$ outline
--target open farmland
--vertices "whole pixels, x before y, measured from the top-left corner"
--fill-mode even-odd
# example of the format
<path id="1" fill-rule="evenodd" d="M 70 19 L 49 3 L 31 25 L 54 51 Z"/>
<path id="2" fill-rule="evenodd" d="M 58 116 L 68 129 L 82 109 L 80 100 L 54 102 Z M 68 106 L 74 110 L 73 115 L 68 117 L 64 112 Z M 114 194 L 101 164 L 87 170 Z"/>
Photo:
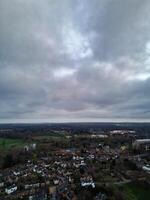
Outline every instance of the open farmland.
<path id="1" fill-rule="evenodd" d="M 149 188 L 134 184 L 135 183 L 130 183 L 126 185 L 125 188 L 126 199 L 129 200 L 148 200 L 150 196 L 150 190 Z"/>
<path id="2" fill-rule="evenodd" d="M 3 152 L 8 151 L 14 148 L 17 148 L 22 147 L 28 143 L 22 139 L 16 139 L 4 138 L 0 138 L 0 149 L 1 153 L 3 150 Z"/>

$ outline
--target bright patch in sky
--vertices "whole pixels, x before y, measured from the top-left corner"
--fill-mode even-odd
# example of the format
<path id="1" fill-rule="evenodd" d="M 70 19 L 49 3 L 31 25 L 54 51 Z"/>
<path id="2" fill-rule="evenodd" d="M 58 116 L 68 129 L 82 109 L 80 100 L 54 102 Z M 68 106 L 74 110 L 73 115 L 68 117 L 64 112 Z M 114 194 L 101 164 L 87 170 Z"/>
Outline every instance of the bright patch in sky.
<path id="1" fill-rule="evenodd" d="M 64 26 L 63 31 L 63 38 L 64 44 L 66 51 L 66 52 L 70 57 L 71 59 L 76 60 L 87 58 L 88 58 L 92 57 L 93 53 L 91 47 L 90 49 L 90 44 L 87 37 L 82 35 L 79 31 L 75 30 L 73 26 L 71 25 L 67 25 L 69 26 Z"/>
<path id="2" fill-rule="evenodd" d="M 53 74 L 54 76 L 54 77 L 58 78 L 62 78 L 73 75 L 74 74 L 76 70 L 74 69 L 61 68 L 61 69 L 54 70 Z"/>
<path id="3" fill-rule="evenodd" d="M 135 75 L 135 79 L 137 79 L 143 81 L 144 81 L 150 78 L 150 73 L 146 73 L 144 74 L 140 74 L 136 76 Z"/>

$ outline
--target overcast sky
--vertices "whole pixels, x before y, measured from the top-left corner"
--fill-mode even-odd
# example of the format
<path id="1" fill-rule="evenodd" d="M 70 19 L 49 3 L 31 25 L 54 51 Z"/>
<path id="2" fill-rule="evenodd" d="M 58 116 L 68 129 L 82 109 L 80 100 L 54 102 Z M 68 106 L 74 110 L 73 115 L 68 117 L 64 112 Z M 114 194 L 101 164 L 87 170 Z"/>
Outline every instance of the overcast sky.
<path id="1" fill-rule="evenodd" d="M 0 122 L 56 122 L 79 121 L 150 121 L 150 11 L 150 0 L 12 0 L 0 0 Z"/>

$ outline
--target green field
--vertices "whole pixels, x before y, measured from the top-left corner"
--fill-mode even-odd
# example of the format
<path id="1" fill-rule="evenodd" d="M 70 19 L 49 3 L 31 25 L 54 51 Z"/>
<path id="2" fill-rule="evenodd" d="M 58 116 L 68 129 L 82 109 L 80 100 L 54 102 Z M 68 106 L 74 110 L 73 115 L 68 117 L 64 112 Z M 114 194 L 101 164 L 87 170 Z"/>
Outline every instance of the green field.
<path id="1" fill-rule="evenodd" d="M 63 141 L 61 142 L 65 141 L 69 141 L 68 140 L 65 136 L 61 134 L 56 134 L 58 135 L 55 134 L 51 134 L 53 135 L 47 135 L 35 136 L 31 139 L 35 139 L 34 140 L 42 142 L 43 141 L 51 142 L 52 141 L 58 141 L 56 142 Z"/>
<path id="2" fill-rule="evenodd" d="M 139 185 L 133 184 L 135 183 L 129 183 L 131 184 L 127 184 L 125 187 L 126 200 L 149 200 L 150 198 L 150 187 L 149 189 L 147 188 L 142 187 Z"/>
<path id="3" fill-rule="evenodd" d="M 28 143 L 21 139 L 16 139 L 4 138 L 0 138 L 0 151 L 2 152 L 3 151 L 7 151 L 12 149 L 13 148 L 23 147 L 23 146 L 27 144 Z"/>

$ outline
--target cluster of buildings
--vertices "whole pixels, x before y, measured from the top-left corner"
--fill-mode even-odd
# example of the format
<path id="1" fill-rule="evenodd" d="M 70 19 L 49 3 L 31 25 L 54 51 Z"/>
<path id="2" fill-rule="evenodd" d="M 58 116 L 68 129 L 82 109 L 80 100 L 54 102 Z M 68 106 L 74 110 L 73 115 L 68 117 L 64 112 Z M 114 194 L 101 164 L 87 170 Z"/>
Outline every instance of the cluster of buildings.
<path id="1" fill-rule="evenodd" d="M 128 143 L 123 144 L 111 145 L 109 143 L 108 136 L 101 136 L 93 135 L 88 139 L 96 139 L 97 142 L 92 142 L 88 145 L 82 146 L 82 142 L 70 148 L 62 148 L 58 147 L 54 149 L 50 156 L 44 156 L 38 157 L 35 161 L 29 160 L 23 164 L 18 165 L 4 170 L 0 172 L 0 198 L 13 200 L 14 199 L 42 200 L 46 200 L 50 199 L 55 200 L 75 200 L 79 199 L 80 192 L 89 188 L 94 189 L 99 185 L 106 185 L 110 183 L 122 184 L 132 180 L 131 176 L 135 177 L 136 172 L 139 179 L 147 177 L 150 181 L 150 161 L 145 159 L 144 155 L 137 155 L 129 153 Z M 100 191 L 95 194 L 94 200 L 107 200 L 108 194 Z M 150 140 L 135 140 L 133 143 L 133 147 L 138 148 L 142 145 L 146 144 L 146 145 L 150 144 Z M 129 167 L 124 167 L 124 161 L 127 160 L 127 166 L 130 166 L 131 162 L 138 167 L 134 170 L 130 170 Z M 35 150 L 39 147 L 33 144 L 25 147 L 28 152 L 31 148 Z M 117 131 L 118 132 L 112 132 L 113 135 L 124 135 L 126 132 L 121 133 Z M 101 139 L 107 140 L 100 143 L 99 140 Z M 100 174 L 103 177 L 98 178 Z M 108 141 L 108 144 L 105 142 Z"/>
<path id="2" fill-rule="evenodd" d="M 144 149 L 142 150 L 150 150 L 150 139 L 138 139 L 134 141 L 133 144 L 133 148 L 137 149 L 138 150 L 139 149 L 140 150 Z"/>
<path id="3" fill-rule="evenodd" d="M 89 187 L 93 189 L 96 187 L 96 169 L 94 163 L 102 169 L 110 168 L 114 160 L 119 158 L 114 152 L 107 146 L 103 148 L 100 145 L 99 148 L 97 147 L 87 148 L 83 150 L 77 148 L 63 149 L 58 149 L 53 152 L 53 156 L 49 157 L 42 157 L 34 162 L 30 160 L 22 165 L 18 165 L 8 169 L 1 171 L 0 176 L 0 195 L 5 199 L 25 199 L 34 200 L 38 199 L 42 200 L 47 199 L 59 200 L 63 199 L 70 200 L 74 200 L 78 199 L 78 191 L 83 190 Z M 103 199 L 99 197 L 105 195 L 99 195 L 95 199 Z"/>

